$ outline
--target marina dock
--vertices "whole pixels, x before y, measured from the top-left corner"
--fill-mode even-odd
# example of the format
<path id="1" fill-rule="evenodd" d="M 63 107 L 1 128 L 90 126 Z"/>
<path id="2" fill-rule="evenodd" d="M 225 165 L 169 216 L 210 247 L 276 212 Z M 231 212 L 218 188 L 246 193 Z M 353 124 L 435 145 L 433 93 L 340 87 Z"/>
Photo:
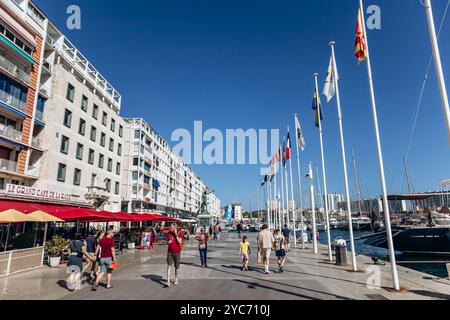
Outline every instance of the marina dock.
<path id="1" fill-rule="evenodd" d="M 312 246 L 308 244 L 304 250 L 298 248 L 289 254 L 284 273 L 278 273 L 274 254 L 272 254 L 270 275 L 263 274 L 263 266 L 256 264 L 256 234 L 247 234 L 253 249 L 249 272 L 241 271 L 238 234 L 223 234 L 221 241 L 211 241 L 209 246 L 207 270 L 200 268 L 196 241 L 192 240 L 186 243 L 182 256 L 181 276 L 179 286 L 164 289 L 166 262 L 166 246 L 158 245 L 152 250 L 125 250 L 119 259 L 119 270 L 113 273 L 113 288 L 109 290 L 101 286 L 97 292 L 92 292 L 88 284 L 82 285 L 82 289 L 70 294 L 65 287 L 66 269 L 64 265 L 54 269 L 47 267 L 5 278 L 0 278 L 0 299 L 89 300 L 261 300 L 423 300 L 450 299 L 450 280 L 438 278 L 403 267 L 398 267 L 400 282 L 402 290 L 398 292 L 391 290 L 392 285 L 389 263 L 375 266 L 369 256 L 358 255 L 357 259 L 360 272 L 351 272 L 351 266 L 337 266 L 332 262 L 327 261 L 327 247 L 321 247 L 318 255 L 312 254 Z M 379 287 L 376 283 L 379 275 Z"/>

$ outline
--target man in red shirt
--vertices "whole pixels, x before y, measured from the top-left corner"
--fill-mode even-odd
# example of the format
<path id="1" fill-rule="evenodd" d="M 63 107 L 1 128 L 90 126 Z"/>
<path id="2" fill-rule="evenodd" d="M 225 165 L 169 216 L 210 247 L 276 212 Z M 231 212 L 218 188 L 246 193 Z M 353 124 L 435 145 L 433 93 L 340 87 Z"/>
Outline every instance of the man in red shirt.
<path id="1" fill-rule="evenodd" d="M 182 247 L 183 236 L 182 232 L 178 230 L 176 225 L 172 224 L 170 227 L 170 230 L 167 236 L 168 243 L 167 266 L 167 282 L 166 287 L 171 287 L 170 276 L 170 272 L 173 264 L 175 268 L 175 280 L 174 285 L 178 285 L 178 275 L 180 266 L 180 262 Z"/>
<path id="2" fill-rule="evenodd" d="M 101 269 L 99 274 L 92 288 L 93 291 L 96 291 L 100 281 L 103 277 L 106 272 L 107 276 L 107 289 L 112 288 L 111 282 L 112 278 L 112 270 L 110 267 L 111 262 L 116 260 L 115 249 L 115 243 L 113 239 L 114 231 L 110 229 L 106 237 L 104 237 L 100 240 L 95 253 L 96 257 L 100 249 L 100 265 Z"/>

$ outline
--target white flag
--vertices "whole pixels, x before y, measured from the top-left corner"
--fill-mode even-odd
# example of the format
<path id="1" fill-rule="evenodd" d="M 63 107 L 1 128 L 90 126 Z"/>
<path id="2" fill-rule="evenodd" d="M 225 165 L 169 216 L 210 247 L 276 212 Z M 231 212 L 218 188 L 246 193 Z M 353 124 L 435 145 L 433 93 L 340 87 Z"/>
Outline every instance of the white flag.
<path id="1" fill-rule="evenodd" d="M 323 94 L 327 97 L 327 102 L 329 102 L 333 98 L 336 93 L 334 74 L 334 62 L 332 56 L 330 59 L 330 63 L 328 69 L 326 80 L 323 90 Z M 337 74 L 335 79 L 339 80 L 339 76 Z"/>
<path id="2" fill-rule="evenodd" d="M 304 151 L 306 145 L 305 140 L 297 115 L 295 115 L 295 122 L 296 136 L 298 143 L 298 144 L 302 151 Z"/>

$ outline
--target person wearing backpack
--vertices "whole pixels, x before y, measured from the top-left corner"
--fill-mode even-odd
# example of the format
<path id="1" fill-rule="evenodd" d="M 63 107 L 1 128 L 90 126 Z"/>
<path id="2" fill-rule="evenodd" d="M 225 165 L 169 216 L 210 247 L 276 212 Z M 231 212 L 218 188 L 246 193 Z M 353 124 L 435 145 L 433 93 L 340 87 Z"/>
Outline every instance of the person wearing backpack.
<path id="1" fill-rule="evenodd" d="M 92 256 L 88 253 L 84 244 L 81 240 L 81 234 L 76 234 L 75 239 L 70 242 L 69 255 L 68 266 L 67 271 L 70 275 L 67 280 L 66 283 L 68 290 L 72 292 L 76 289 L 80 287 L 81 275 L 83 268 L 83 257 L 86 256 L 90 261 L 95 261 L 95 255 Z"/>

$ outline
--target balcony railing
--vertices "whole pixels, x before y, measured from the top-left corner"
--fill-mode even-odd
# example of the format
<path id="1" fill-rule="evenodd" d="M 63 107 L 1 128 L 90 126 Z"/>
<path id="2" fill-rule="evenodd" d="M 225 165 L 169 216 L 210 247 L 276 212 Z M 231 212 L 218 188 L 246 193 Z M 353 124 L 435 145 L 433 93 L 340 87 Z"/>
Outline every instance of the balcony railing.
<path id="1" fill-rule="evenodd" d="M 35 117 L 39 120 L 43 121 L 44 119 L 43 111 L 37 110 L 36 111 Z"/>
<path id="2" fill-rule="evenodd" d="M 17 168 L 17 162 L 12 161 L 4 159 L 0 159 L 0 170 L 11 172 L 16 172 Z"/>
<path id="3" fill-rule="evenodd" d="M 32 146 L 37 148 L 41 148 L 41 140 L 36 138 L 33 138 L 31 144 Z"/>
<path id="4" fill-rule="evenodd" d="M 0 56 L 0 66 L 8 71 L 13 74 L 22 81 L 28 84 L 29 84 L 30 78 L 30 77 L 28 73 L 21 69 L 12 62 L 7 59 L 6 57 L 2 56 Z"/>
<path id="5" fill-rule="evenodd" d="M 0 101 L 1 101 L 14 107 L 24 112 L 26 111 L 26 102 L 23 101 L 13 96 L 9 93 L 2 90 L 0 90 Z"/>
<path id="6" fill-rule="evenodd" d="M 22 132 L 16 129 L 9 126 L 1 125 L 0 126 L 0 134 L 18 141 L 21 141 L 22 139 Z"/>
<path id="7" fill-rule="evenodd" d="M 29 166 L 27 172 L 26 170 L 26 175 L 34 177 L 39 177 L 40 175 L 40 166 Z"/>

